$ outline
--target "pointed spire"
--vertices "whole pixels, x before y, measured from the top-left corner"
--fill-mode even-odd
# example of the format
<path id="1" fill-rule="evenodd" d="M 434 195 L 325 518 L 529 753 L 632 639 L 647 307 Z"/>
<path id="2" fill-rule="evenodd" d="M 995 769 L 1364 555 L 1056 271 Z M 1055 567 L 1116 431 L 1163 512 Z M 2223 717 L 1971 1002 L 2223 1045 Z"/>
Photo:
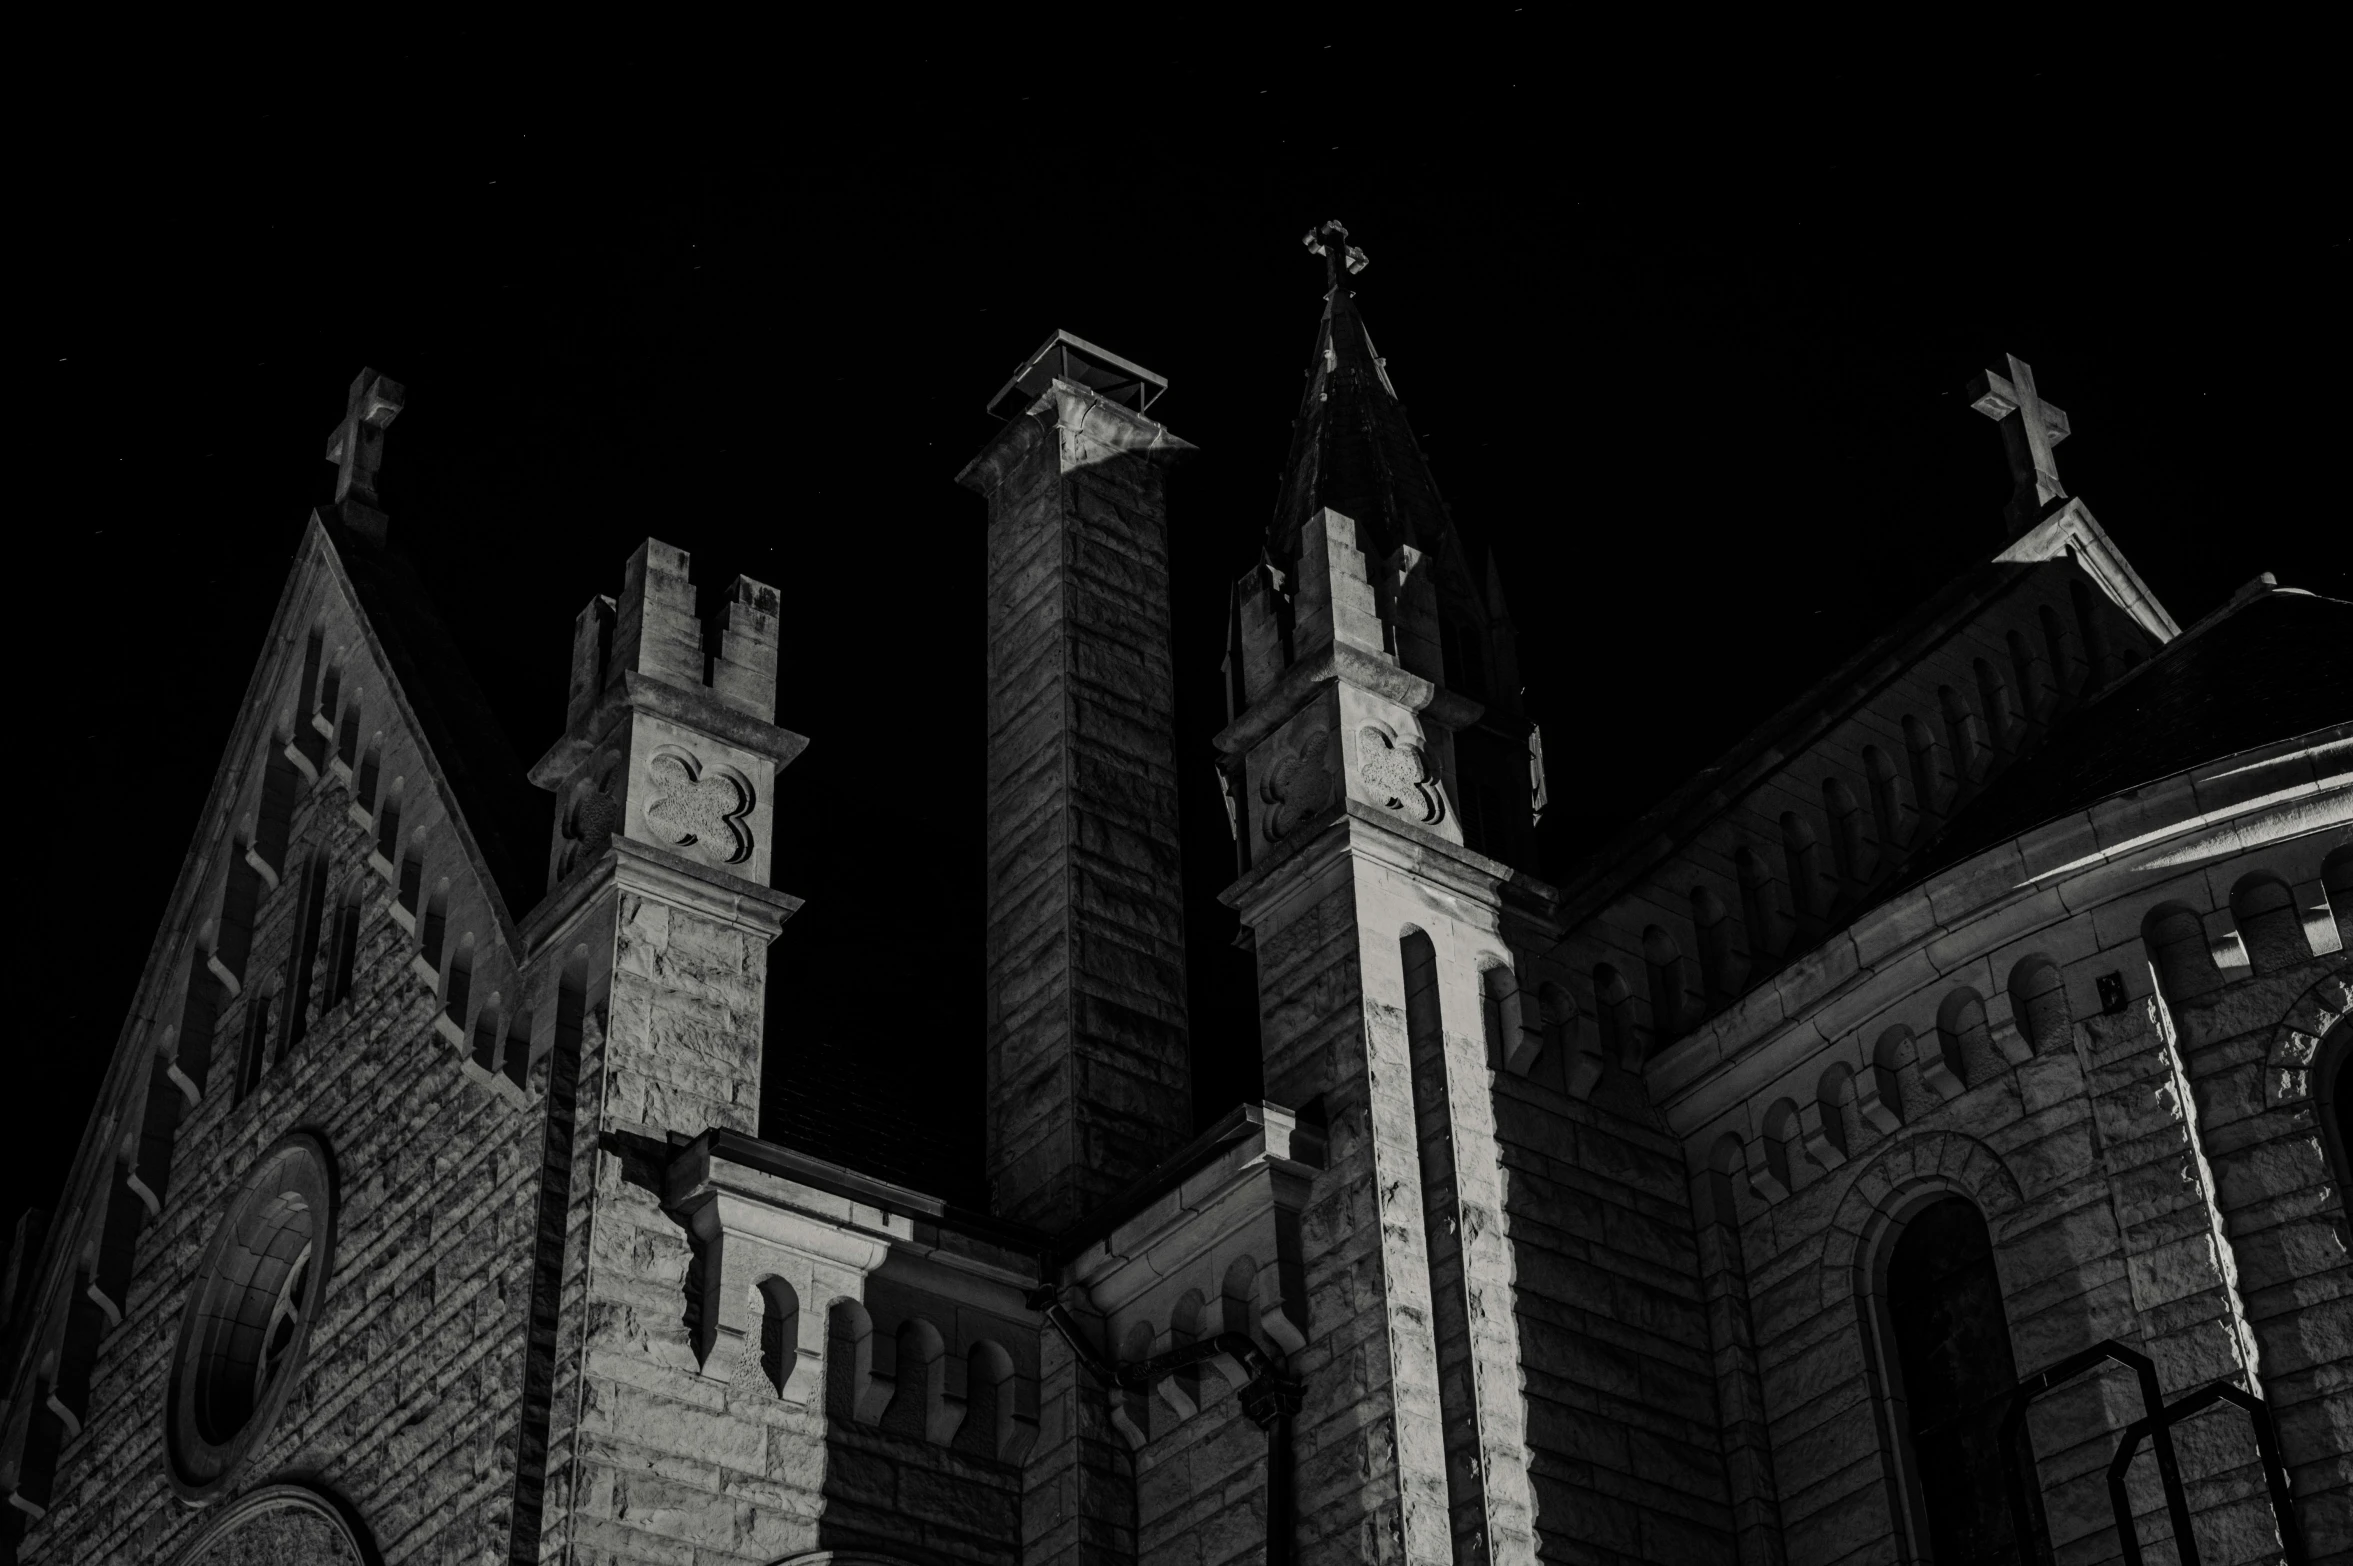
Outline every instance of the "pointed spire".
<path id="1" fill-rule="evenodd" d="M 1326 262 L 1326 303 L 1268 543 L 1277 559 L 1294 559 L 1305 520 L 1327 505 L 1355 519 L 1367 554 L 1382 560 L 1401 543 L 1434 552 L 1450 527 L 1442 500 L 1381 359 L 1376 353 L 1348 282 L 1369 264 L 1363 250 L 1347 243 L 1347 228 L 1332 220 L 1308 232 L 1303 243 Z"/>

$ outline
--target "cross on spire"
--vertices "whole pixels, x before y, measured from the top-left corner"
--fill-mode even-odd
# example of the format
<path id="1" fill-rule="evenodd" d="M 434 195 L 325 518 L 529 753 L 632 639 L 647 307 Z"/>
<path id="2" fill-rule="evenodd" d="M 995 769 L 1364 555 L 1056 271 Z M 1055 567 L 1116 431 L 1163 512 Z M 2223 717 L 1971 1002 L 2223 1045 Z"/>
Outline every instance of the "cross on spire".
<path id="1" fill-rule="evenodd" d="M 331 433 L 324 458 L 339 465 L 334 500 L 344 510 L 346 523 L 381 535 L 385 519 L 377 509 L 376 474 L 382 460 L 384 433 L 405 405 L 404 387 L 366 367 L 351 384 L 345 416 Z"/>
<path id="2" fill-rule="evenodd" d="M 1328 220 L 1308 230 L 1302 242 L 1314 254 L 1325 258 L 1328 289 L 1337 289 L 1346 276 L 1361 272 L 1370 263 L 1361 248 L 1347 243 L 1348 229 L 1339 220 Z"/>
<path id="3" fill-rule="evenodd" d="M 2005 511 L 2013 537 L 2035 524 L 2055 502 L 2068 498 L 2057 471 L 2053 449 L 2071 433 L 2068 417 L 2062 409 L 2039 398 L 2029 366 L 2014 355 L 2006 355 L 2009 376 L 1993 370 L 1984 371 L 1969 387 L 1973 408 L 2000 424 L 2015 486 Z"/>

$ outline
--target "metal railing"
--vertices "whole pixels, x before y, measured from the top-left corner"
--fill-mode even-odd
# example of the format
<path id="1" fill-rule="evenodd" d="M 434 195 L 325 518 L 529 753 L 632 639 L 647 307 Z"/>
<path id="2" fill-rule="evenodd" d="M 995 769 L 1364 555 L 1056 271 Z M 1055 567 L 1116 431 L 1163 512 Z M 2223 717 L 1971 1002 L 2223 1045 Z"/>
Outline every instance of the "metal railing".
<path id="1" fill-rule="evenodd" d="M 2144 1416 L 2126 1428 L 2107 1471 L 2107 1485 L 2125 1566 L 2143 1566 L 2144 1559 L 2125 1482 L 2127 1473 L 2144 1439 L 2151 1443 L 2180 1566 L 2201 1566 L 2190 1509 L 2171 1435 L 2173 1426 L 2221 1401 L 2246 1411 L 2251 1423 L 2281 1543 L 2283 1566 L 2306 1566 L 2307 1557 L 2291 1505 L 2288 1479 L 2280 1454 L 2276 1430 L 2265 1401 L 2228 1381 L 2216 1381 L 2169 1404 L 2164 1402 L 2152 1360 L 2114 1340 L 2105 1340 L 2022 1380 L 2012 1394 L 1999 1432 L 2014 1532 L 2022 1540 L 2031 1537 L 2032 1511 L 2017 1447 L 2028 1407 L 2037 1397 L 2110 1361 L 2134 1371 Z"/>

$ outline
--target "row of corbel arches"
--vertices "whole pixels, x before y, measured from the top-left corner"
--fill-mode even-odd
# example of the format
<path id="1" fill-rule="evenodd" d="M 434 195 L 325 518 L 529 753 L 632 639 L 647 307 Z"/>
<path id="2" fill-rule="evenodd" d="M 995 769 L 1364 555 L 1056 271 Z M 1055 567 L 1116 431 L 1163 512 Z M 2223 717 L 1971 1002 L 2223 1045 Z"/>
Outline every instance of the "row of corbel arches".
<path id="1" fill-rule="evenodd" d="M 332 754 L 321 758 L 328 774 L 350 788 L 349 814 L 370 836 L 364 863 L 349 875 L 337 917 L 336 986 L 345 989 L 367 877 L 372 876 L 390 891 L 385 913 L 413 944 L 408 968 L 438 996 L 434 1030 L 465 1061 L 477 1079 L 521 1093 L 530 1085 L 532 1014 L 508 997 L 519 994 L 515 964 L 494 935 L 495 920 L 472 876 L 440 874 L 431 853 L 433 834 L 422 824 L 405 830 L 407 779 L 386 767 L 386 733 L 370 729 L 360 691 L 348 688 L 341 653 L 318 674 L 303 746 L 333 745 Z M 324 631 L 314 630 L 304 678 L 307 692 Z"/>
<path id="2" fill-rule="evenodd" d="M 935 1321 L 921 1314 L 905 1314 L 886 1332 L 880 1331 L 867 1305 L 844 1295 L 827 1304 L 823 1404 L 827 1415 L 977 1457 L 1018 1464 L 1036 1438 L 1037 1422 L 1019 1411 L 1014 1357 L 1003 1343 L 984 1336 L 957 1349 Z M 812 1389 L 795 1388 L 799 1301 L 789 1281 L 770 1275 L 754 1284 L 762 1309 L 757 1356 L 762 1376 L 775 1396 L 810 1402 Z"/>
<path id="3" fill-rule="evenodd" d="M 1036 1437 L 1036 1423 L 1017 1410 L 1014 1358 L 1001 1342 L 980 1337 L 956 1352 L 937 1324 L 923 1314 L 905 1314 L 884 1333 L 865 1304 L 845 1296 L 828 1303 L 823 1394 L 827 1414 L 967 1453 L 1018 1463 Z M 1250 1335 L 1261 1314 L 1255 1300 L 1261 1264 L 1247 1255 L 1230 1262 L 1215 1290 L 1191 1289 L 1178 1298 L 1164 1323 L 1132 1322 L 1115 1345 L 1114 1362 L 1131 1365 L 1228 1331 Z M 1247 1377 L 1242 1367 L 1221 1356 L 1161 1376 L 1149 1389 L 1113 1389 L 1111 1423 L 1138 1450 L 1196 1414 L 1216 1396 L 1218 1376 L 1238 1387 Z M 799 1301 L 789 1281 L 771 1274 L 753 1285 L 761 1309 L 756 1356 L 761 1376 L 774 1395 L 806 1402 L 814 1389 L 796 1387 Z"/>
<path id="4" fill-rule="evenodd" d="M 1141 1320 L 1130 1323 L 1115 1345 L 1114 1362 L 1133 1365 L 1227 1332 L 1258 1338 L 1272 1313 L 1257 1302 L 1261 1265 L 1247 1254 L 1231 1261 L 1213 1287 L 1189 1289 L 1180 1294 L 1164 1323 Z M 1149 1389 L 1115 1389 L 1111 1394 L 1111 1421 L 1131 1447 L 1140 1450 L 1155 1438 L 1166 1436 L 1216 1398 L 1221 1381 L 1237 1389 L 1249 1378 L 1241 1363 L 1221 1353 L 1214 1358 L 1179 1369 L 1157 1379 Z"/>
<path id="5" fill-rule="evenodd" d="M 1711 1151 L 1710 1169 L 1774 1204 L 1846 1165 L 1871 1141 L 1886 1136 L 1994 1076 L 2069 1045 L 2074 1016 L 2060 965 L 2048 956 L 2030 953 L 2013 962 L 2006 983 L 2008 1018 L 1990 1015 L 1986 998 L 1966 985 L 1952 987 L 1939 1001 L 1934 1027 L 1921 1036 L 1902 1023 L 1881 1029 L 1861 1067 L 1842 1059 L 1823 1068 L 1810 1101 L 1782 1095 L 1759 1117 L 1753 1150 L 1737 1130 L 1724 1132 Z M 2235 963 L 2254 975 L 2276 972 L 2317 955 L 2291 886 L 2272 870 L 2255 870 L 2237 878 L 2228 901 L 2236 938 Z M 2141 923 L 2141 951 L 2169 1003 L 2192 1004 L 2231 981 L 2204 917 L 2186 901 L 2166 900 L 2148 908 Z M 2341 943 L 2353 943 L 2353 846 L 2338 846 L 2323 859 L 2321 881 Z M 1925 1091 L 1904 1091 L 1906 1069 Z"/>
<path id="6" fill-rule="evenodd" d="M 2060 711 L 2141 661 L 2136 651 L 2113 648 L 2099 597 L 2079 579 L 2069 582 L 2072 617 L 2048 603 L 2037 606 L 2029 628 L 2013 626 L 2003 637 L 2001 654 L 1972 656 L 1968 686 L 1938 683 L 1930 708 L 1901 714 L 1902 754 L 1868 742 L 1857 753 L 1858 773 L 1827 771 L 1813 787 L 1820 810 L 1789 803 L 1768 839 L 1742 841 L 1731 847 L 1734 886 L 1693 883 L 1685 893 L 1687 928 L 1653 920 L 1643 927 L 1627 965 L 1603 960 L 1592 969 L 1589 1012 L 1556 983 L 1545 997 L 1546 1029 L 1565 1040 L 1584 1032 L 1589 1045 L 1570 1052 L 1569 1088 L 1587 1091 L 1606 1060 L 1634 1067 L 1809 949 L 1864 906 L 1968 799 L 2037 740 Z"/>

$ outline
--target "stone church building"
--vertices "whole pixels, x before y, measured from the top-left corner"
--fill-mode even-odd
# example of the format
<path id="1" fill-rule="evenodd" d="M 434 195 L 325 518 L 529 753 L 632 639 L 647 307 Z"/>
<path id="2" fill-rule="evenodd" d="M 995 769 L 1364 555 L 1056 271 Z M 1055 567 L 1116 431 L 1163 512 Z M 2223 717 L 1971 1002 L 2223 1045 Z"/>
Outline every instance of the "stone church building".
<path id="1" fill-rule="evenodd" d="M 1003 426 L 960 475 L 987 548 L 987 886 L 986 1211 L 758 1134 L 768 954 L 799 903 L 770 884 L 778 778 L 806 743 L 778 722 L 777 622 L 803 588 L 737 579 L 703 619 L 683 547 L 648 539 L 606 584 L 582 578 L 567 705 L 519 757 L 439 630 L 375 489 L 402 387 L 363 371 L 330 443 L 337 497 L 310 521 L 55 1215 L 19 1229 L 1 1297 L 0 1535 L 23 1563 L 765 1566 L 1394 1563 L 2345 1561 L 2353 1558 L 2353 1263 L 2344 1190 L 2353 1089 L 2353 607 L 2259 578 L 2198 624 L 2178 626 L 2057 468 L 2068 420 L 2012 358 L 1971 391 L 2016 474 L 2005 541 L 1555 885 L 1533 873 L 1545 754 L 1523 706 L 1505 581 L 1441 501 L 1353 294 L 1362 255 L 1324 225 L 1325 304 L 1276 512 L 1262 539 L 1233 535 L 1226 724 L 1214 742 L 1236 857 L 1224 892 L 1256 960 L 1265 1100 L 1193 1122 L 1177 821 L 1174 719 L 1166 473 L 1189 446 L 1152 417 L 1158 376 L 1060 333 L 997 396 Z M 531 787 L 554 797 L 543 842 L 511 829 Z"/>

